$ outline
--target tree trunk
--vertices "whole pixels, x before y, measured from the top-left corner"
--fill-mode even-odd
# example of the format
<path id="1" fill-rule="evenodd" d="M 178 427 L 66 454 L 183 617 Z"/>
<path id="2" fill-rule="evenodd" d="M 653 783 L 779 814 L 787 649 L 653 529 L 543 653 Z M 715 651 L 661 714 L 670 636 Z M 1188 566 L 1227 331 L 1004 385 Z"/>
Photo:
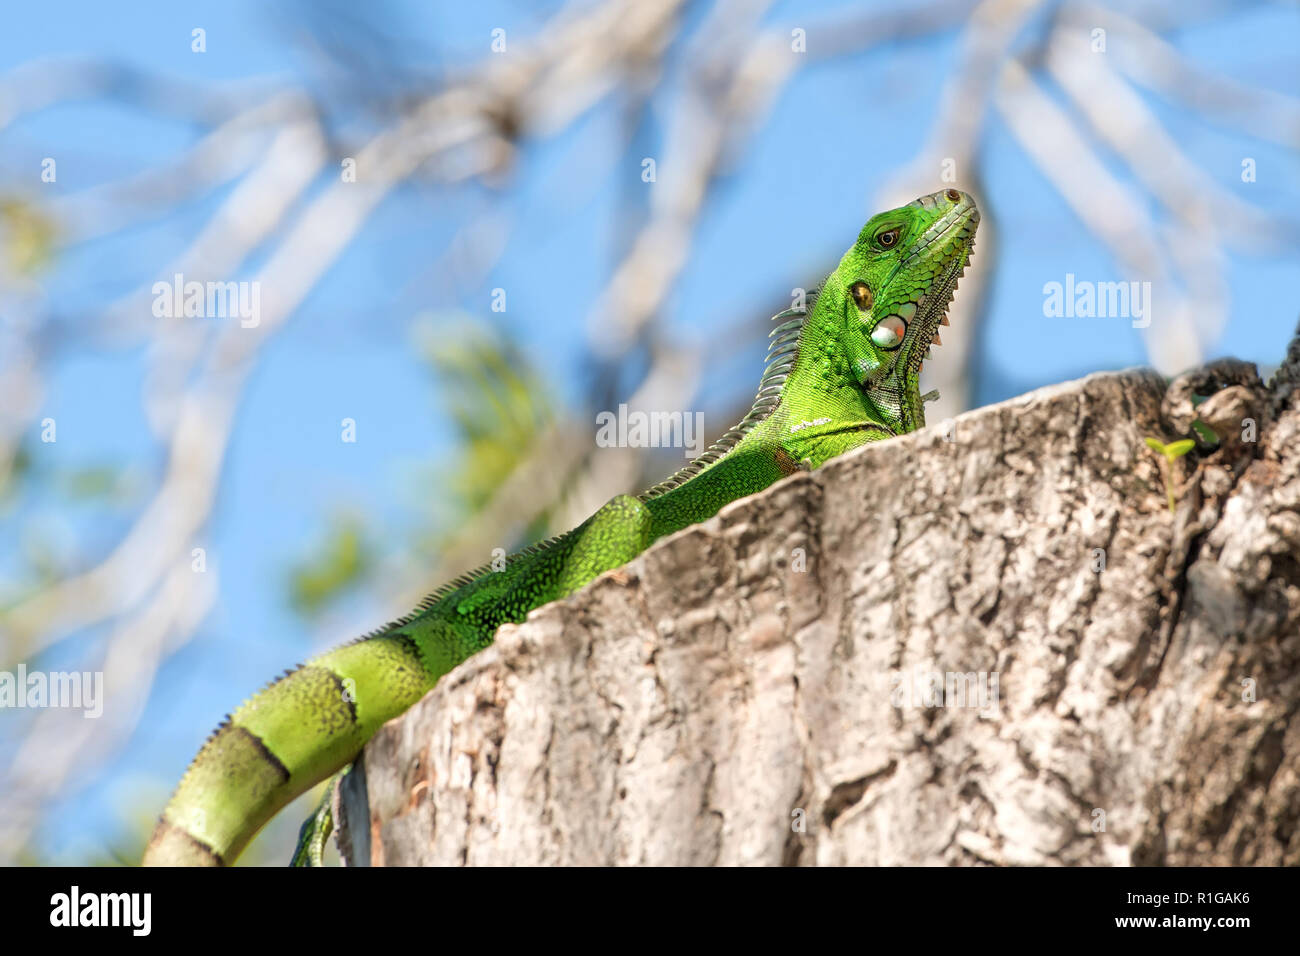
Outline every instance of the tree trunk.
<path id="1" fill-rule="evenodd" d="M 1300 350 L 1299 338 L 1267 390 L 1250 366 L 1225 360 L 1166 384 L 1150 371 L 1100 374 L 1033 393 L 843 457 L 727 507 L 718 517 L 660 542 L 630 564 L 501 631 L 494 646 L 451 673 L 418 705 L 380 730 L 344 790 L 342 845 L 350 862 L 380 865 L 507 864 L 1300 864 L 1300 837 Z M 1189 436 L 1194 415 L 1224 437 L 1173 462 L 1175 513 L 1167 506 L 1165 459 L 1146 444 Z"/>

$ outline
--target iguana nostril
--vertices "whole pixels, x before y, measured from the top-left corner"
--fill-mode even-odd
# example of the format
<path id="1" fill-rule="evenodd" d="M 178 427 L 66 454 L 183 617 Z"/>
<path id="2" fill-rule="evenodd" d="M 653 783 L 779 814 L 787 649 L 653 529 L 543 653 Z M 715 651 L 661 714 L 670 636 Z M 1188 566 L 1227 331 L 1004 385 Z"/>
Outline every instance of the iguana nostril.
<path id="1" fill-rule="evenodd" d="M 955 203 L 960 201 L 961 197 L 960 192 L 952 188 L 950 188 L 945 191 L 946 198 Z"/>

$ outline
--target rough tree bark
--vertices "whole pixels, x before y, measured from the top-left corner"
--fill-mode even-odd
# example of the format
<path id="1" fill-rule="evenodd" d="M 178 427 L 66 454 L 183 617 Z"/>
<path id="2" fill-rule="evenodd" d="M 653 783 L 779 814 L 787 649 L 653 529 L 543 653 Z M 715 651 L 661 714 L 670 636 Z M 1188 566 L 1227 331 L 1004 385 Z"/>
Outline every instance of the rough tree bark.
<path id="1" fill-rule="evenodd" d="M 389 864 L 1300 864 L 1300 341 L 1300 337 L 1267 390 L 1244 363 L 1219 362 L 1167 385 L 1150 371 L 1101 374 L 1039 391 L 847 456 L 726 508 L 717 518 L 664 540 L 626 567 L 502 630 L 494 646 L 457 669 L 416 707 L 381 730 L 344 787 L 342 845 L 352 863 Z M 1176 461 L 1177 512 L 1166 506 L 1164 463 L 1143 441 L 1187 436 L 1194 416 L 1225 437 Z M 926 698 L 935 673 L 942 693 Z"/>

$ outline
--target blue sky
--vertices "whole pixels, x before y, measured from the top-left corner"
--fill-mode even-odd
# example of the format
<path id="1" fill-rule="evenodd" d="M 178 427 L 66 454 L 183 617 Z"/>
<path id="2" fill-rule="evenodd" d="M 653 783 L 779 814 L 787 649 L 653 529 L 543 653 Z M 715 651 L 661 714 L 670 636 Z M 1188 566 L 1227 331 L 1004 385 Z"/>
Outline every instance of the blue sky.
<path id="1" fill-rule="evenodd" d="M 285 602 L 285 574 L 341 507 L 370 516 L 375 526 L 400 538 L 423 494 L 421 465 L 455 456 L 453 434 L 438 414 L 433 383 L 412 349 L 412 323 L 421 311 L 486 313 L 490 288 L 511 290 L 507 326 L 568 403 L 582 397 L 585 324 L 622 238 L 619 200 L 640 175 L 620 147 L 621 114 L 606 102 L 556 137 L 524 143 L 510 188 L 406 189 L 389 199 L 262 357 L 247 390 L 227 458 L 207 545 L 220 572 L 220 597 L 194 639 L 164 665 L 134 740 L 51 811 L 40 840 L 52 855 L 72 862 L 116 827 L 121 807 L 145 780 L 167 789 L 220 717 L 281 670 L 350 635 L 307 628 Z M 809 67 L 793 79 L 711 200 L 665 319 L 672 335 L 702 340 L 770 305 L 774 290 L 812 284 L 857 233 L 880 184 L 920 150 L 957 51 L 957 30 Z M 1125 278 L 993 115 L 980 146 L 985 216 L 998 225 L 998 263 L 975 363 L 978 405 L 1095 371 L 1146 364 L 1142 341 L 1127 321 L 1045 319 L 1042 286 L 1069 273 L 1102 281 Z M 93 323 L 97 306 L 154 279 L 227 193 L 220 191 L 128 233 L 72 248 L 42 278 L 51 313 L 67 317 L 75 338 L 51 369 L 43 412 L 60 422 L 52 464 L 122 464 L 148 489 L 162 465 L 141 413 L 141 350 L 105 348 Z M 202 84 L 259 77 L 321 89 L 320 74 L 296 27 L 307 4 L 139 2 L 121 10 L 93 3 L 10 4 L 0 42 L 0 73 L 48 54 L 102 57 Z M 59 182 L 48 189 L 67 194 L 150 167 L 194 142 L 195 128 L 100 100 L 59 106 L 0 130 L 0 191 L 32 192 L 32 165 L 48 154 L 59 157 Z M 403 41 L 395 62 L 428 74 L 481 57 L 493 26 L 523 44 L 552 9 L 519 3 L 405 3 L 370 4 L 380 33 Z M 1294 6 L 1264 4 L 1169 37 L 1185 56 L 1243 82 L 1295 95 L 1300 18 Z M 1297 209 L 1300 162 L 1293 151 L 1253 140 L 1147 96 L 1146 100 L 1187 154 L 1221 186 L 1263 209 Z M 1231 320 L 1208 353 L 1276 364 L 1300 313 L 1300 258 L 1293 247 L 1273 256 L 1230 258 Z M 14 569 L 19 540 L 32 533 L 63 541 L 81 566 L 104 557 L 135 512 L 66 514 L 38 495 L 16 513 L 0 514 L 0 572 Z M 505 224 L 508 244 L 490 275 L 446 282 L 428 273 L 458 227 L 475 218 Z M 754 387 L 765 343 L 754 340 L 719 358 L 694 406 L 715 412 Z M 781 3 L 765 19 L 771 26 L 819 20 L 847 5 Z M 75 637 L 48 665 L 83 654 L 104 636 L 98 631 Z M 675 104 L 666 98 L 645 135 L 653 150 Z M 364 436 L 355 446 L 338 442 L 338 422 L 354 417 Z M 364 604 L 347 614 L 380 623 L 392 609 Z M 1258 182 L 1240 182 L 1241 157 L 1257 158 Z M 206 29 L 208 53 L 190 52 L 190 29 Z M 0 759 L 7 753 L 9 720 L 0 721 Z"/>

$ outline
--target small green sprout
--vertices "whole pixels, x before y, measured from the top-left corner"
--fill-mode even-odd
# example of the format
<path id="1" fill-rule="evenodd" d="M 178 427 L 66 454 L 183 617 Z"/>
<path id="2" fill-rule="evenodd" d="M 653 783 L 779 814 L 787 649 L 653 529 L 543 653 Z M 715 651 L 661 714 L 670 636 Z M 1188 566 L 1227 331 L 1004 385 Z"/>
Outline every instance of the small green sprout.
<path id="1" fill-rule="evenodd" d="M 1219 445 L 1220 439 L 1216 432 L 1207 425 L 1198 419 L 1192 422 L 1191 427 L 1206 445 Z"/>
<path id="2" fill-rule="evenodd" d="M 1212 446 L 1218 445 L 1221 440 L 1219 435 L 1205 423 L 1197 419 L 1191 425 L 1193 431 L 1199 436 L 1203 443 Z M 1191 399 L 1191 404 L 1194 409 L 1199 407 L 1212 397 L 1208 395 L 1192 394 Z"/>
<path id="3" fill-rule="evenodd" d="M 1163 455 L 1167 461 L 1167 466 L 1165 476 L 1168 506 L 1171 513 L 1175 512 L 1175 497 L 1173 481 L 1173 470 L 1175 460 L 1189 452 L 1195 445 L 1195 441 L 1191 439 L 1184 439 L 1172 442 L 1166 445 L 1154 438 L 1146 437 L 1146 444 L 1153 450 Z"/>

